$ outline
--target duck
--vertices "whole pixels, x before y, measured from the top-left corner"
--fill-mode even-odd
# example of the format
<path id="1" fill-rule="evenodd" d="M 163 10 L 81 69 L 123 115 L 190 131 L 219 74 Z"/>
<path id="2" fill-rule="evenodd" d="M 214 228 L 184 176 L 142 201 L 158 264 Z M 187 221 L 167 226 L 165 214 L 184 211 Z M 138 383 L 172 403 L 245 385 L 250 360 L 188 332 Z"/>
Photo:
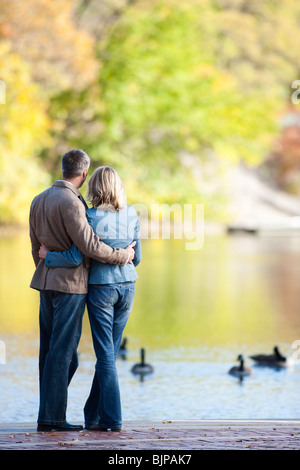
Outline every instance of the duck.
<path id="1" fill-rule="evenodd" d="M 229 370 L 229 374 L 237 377 L 242 378 L 246 376 L 248 376 L 252 374 L 252 372 L 251 368 L 244 365 L 244 357 L 240 354 L 237 358 L 237 359 L 240 363 L 240 365 L 238 366 L 234 366 Z"/>
<path id="2" fill-rule="evenodd" d="M 266 366 L 278 368 L 287 367 L 288 363 L 287 358 L 280 353 L 279 350 L 278 346 L 275 346 L 273 350 L 273 354 L 259 354 L 251 356 L 250 357 L 251 359 L 255 361 L 256 365 L 262 366 Z"/>
<path id="3" fill-rule="evenodd" d="M 145 363 L 145 350 L 143 347 L 140 351 L 141 358 L 141 362 L 136 364 L 132 367 L 131 372 L 134 374 L 144 376 L 142 375 L 150 374 L 154 372 L 154 370 L 153 366 L 147 363 Z"/>
<path id="4" fill-rule="evenodd" d="M 128 351 L 126 346 L 127 344 L 127 337 L 123 338 L 122 342 L 119 348 L 119 350 L 117 356 L 123 359 L 124 360 L 126 359 Z"/>

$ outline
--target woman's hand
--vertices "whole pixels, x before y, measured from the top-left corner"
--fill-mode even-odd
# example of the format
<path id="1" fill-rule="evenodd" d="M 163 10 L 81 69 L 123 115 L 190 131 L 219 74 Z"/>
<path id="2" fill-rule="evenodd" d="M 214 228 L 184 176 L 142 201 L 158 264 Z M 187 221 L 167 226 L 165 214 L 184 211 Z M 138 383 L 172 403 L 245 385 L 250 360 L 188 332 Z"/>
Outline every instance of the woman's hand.
<path id="1" fill-rule="evenodd" d="M 41 244 L 39 251 L 39 256 L 40 258 L 45 259 L 48 251 L 50 251 L 44 246 L 46 245 Z"/>

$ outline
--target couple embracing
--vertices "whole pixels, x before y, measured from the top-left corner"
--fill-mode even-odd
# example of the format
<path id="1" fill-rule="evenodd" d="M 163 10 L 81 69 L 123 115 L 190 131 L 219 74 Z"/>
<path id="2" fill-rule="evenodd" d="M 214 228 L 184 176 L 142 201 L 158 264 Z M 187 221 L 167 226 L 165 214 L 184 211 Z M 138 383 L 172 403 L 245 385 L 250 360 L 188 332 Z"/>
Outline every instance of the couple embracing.
<path id="1" fill-rule="evenodd" d="M 97 169 L 88 181 L 88 197 L 93 207 L 89 209 L 79 190 L 87 177 L 91 159 L 80 149 L 73 149 L 62 156 L 62 169 L 63 179 L 55 181 L 52 186 L 34 198 L 30 210 L 30 235 L 33 257 L 36 267 L 30 286 L 40 292 L 40 310 L 39 314 L 40 334 L 39 370 L 40 400 L 38 418 L 38 431 L 80 430 L 83 426 L 67 423 L 66 416 L 68 386 L 78 366 L 77 349 L 81 334 L 83 314 L 87 305 L 96 359 L 95 372 L 90 392 L 84 407 L 85 427 L 89 429 L 119 431 L 122 426 L 121 402 L 116 365 L 116 358 L 124 329 L 133 306 L 137 274 L 135 268 L 141 260 L 141 252 L 139 219 L 133 207 L 126 204 L 126 198 L 123 185 L 116 171 L 106 166 Z"/>

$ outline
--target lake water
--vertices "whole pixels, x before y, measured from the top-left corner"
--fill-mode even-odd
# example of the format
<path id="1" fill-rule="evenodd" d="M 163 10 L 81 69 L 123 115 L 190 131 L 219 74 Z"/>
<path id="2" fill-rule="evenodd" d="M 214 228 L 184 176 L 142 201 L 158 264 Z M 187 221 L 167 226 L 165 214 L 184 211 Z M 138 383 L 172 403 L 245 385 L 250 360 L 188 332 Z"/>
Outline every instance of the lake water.
<path id="1" fill-rule="evenodd" d="M 134 308 L 125 331 L 128 342 L 128 355 L 126 360 L 117 359 L 124 420 L 149 419 L 300 419 L 300 354 L 294 343 L 300 339 L 300 304 L 299 300 L 300 248 L 300 237 L 212 236 L 205 239 L 204 247 L 198 251 L 187 251 L 183 240 L 143 240 L 143 259 L 139 268 Z M 14 235 L 0 238 L 1 271 L 0 276 L 0 372 L 1 397 L 0 422 L 36 421 L 38 406 L 38 314 L 39 294 L 28 287 L 34 269 L 27 232 Z M 70 386 L 67 417 L 71 421 L 83 421 L 83 407 L 90 387 L 94 369 L 94 357 L 88 320 L 86 315 L 80 346 L 80 366 Z M 295 358 L 294 367 L 278 371 L 254 366 L 248 355 L 261 352 L 271 352 L 276 343 L 285 355 Z M 146 361 L 153 365 L 154 373 L 141 380 L 130 372 L 132 365 L 139 360 L 140 347 L 146 349 Z M 234 364 L 239 353 L 244 354 L 246 365 L 252 366 L 252 375 L 241 382 L 227 373 Z"/>

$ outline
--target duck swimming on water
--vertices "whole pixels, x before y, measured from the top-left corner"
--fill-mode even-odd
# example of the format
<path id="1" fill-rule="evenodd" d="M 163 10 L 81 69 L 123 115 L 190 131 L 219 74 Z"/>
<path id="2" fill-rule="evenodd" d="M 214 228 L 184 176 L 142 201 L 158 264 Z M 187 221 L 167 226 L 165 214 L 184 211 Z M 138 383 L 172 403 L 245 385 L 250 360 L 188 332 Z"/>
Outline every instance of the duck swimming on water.
<path id="1" fill-rule="evenodd" d="M 141 357 L 141 362 L 136 364 L 132 367 L 131 372 L 134 374 L 141 375 L 141 376 L 155 372 L 154 371 L 154 369 L 152 365 L 145 363 L 145 350 L 143 347 L 140 351 Z"/>
<path id="2" fill-rule="evenodd" d="M 248 367 L 244 365 L 244 359 L 242 355 L 240 354 L 237 359 L 240 363 L 239 366 L 234 366 L 229 370 L 229 374 L 240 378 L 242 379 L 243 377 L 251 375 L 252 371 L 251 368 Z"/>
<path id="3" fill-rule="evenodd" d="M 273 367 L 278 368 L 287 367 L 288 363 L 287 358 L 280 353 L 279 350 L 278 346 L 275 346 L 273 350 L 273 354 L 268 355 L 266 354 L 259 354 L 251 356 L 249 357 L 255 361 L 256 365 Z"/>

